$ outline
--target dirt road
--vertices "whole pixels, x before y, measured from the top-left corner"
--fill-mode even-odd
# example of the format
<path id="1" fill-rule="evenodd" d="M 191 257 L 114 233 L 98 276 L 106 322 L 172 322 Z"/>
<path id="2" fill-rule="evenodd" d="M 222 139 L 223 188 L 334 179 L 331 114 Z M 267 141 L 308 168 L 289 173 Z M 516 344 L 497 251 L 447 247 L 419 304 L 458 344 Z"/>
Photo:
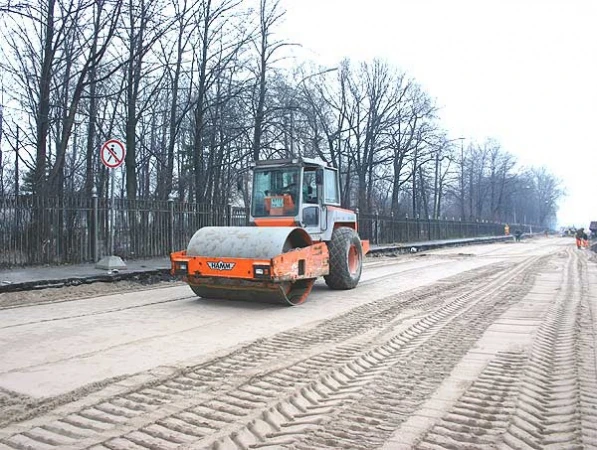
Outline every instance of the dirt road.
<path id="1" fill-rule="evenodd" d="M 597 266 L 590 252 L 576 250 L 569 239 L 548 238 L 516 243 L 463 247 L 368 261 L 358 289 L 335 293 L 319 284 L 304 305 L 294 308 L 196 299 L 185 285 L 0 309 L 0 449 L 51 448 L 137 449 L 202 448 L 218 449 L 279 448 L 299 449 L 504 448 L 597 448 Z"/>

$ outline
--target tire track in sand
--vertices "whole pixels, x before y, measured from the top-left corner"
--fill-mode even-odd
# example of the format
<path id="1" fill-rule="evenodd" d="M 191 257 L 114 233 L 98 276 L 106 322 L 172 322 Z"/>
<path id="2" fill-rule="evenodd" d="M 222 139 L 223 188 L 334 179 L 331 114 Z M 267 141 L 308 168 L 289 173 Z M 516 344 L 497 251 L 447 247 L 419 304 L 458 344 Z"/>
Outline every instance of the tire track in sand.
<path id="1" fill-rule="evenodd" d="M 565 448 L 581 448 L 583 439 L 581 403 L 591 402 L 589 395 L 595 395 L 596 390 L 589 394 L 581 381 L 585 376 L 587 360 L 595 355 L 582 350 L 584 337 L 588 330 L 582 327 L 583 282 L 581 277 L 583 263 L 576 252 L 570 249 L 567 253 L 568 259 L 564 272 L 560 292 L 547 311 L 547 315 L 538 330 L 528 362 L 523 373 L 517 403 L 508 428 L 503 438 L 503 444 L 507 447 L 515 449 L 524 448 L 532 448 L 536 449 L 554 447 Z"/>
<path id="2" fill-rule="evenodd" d="M 400 425 L 429 398 L 459 361 L 477 341 L 487 328 L 506 310 L 521 299 L 525 294 L 543 260 L 533 259 L 499 277 L 493 282 L 476 291 L 471 305 L 452 318 L 429 339 L 416 347 L 404 342 L 395 356 L 391 369 L 360 392 L 358 401 L 345 406 L 327 418 L 326 422 L 307 435 L 297 436 L 295 441 L 287 447 L 292 449 L 333 448 L 369 449 L 381 446 Z"/>
<path id="3" fill-rule="evenodd" d="M 573 448 L 597 448 L 597 376 L 595 352 L 595 333 L 588 282 L 586 259 L 572 250 L 566 252 L 567 262 L 561 275 L 559 292 L 549 307 L 528 355 L 524 352 L 500 354 L 493 360 L 453 408 L 423 439 L 415 448 L 425 450 L 444 448 L 477 449 L 510 448 L 514 449 Z"/>
<path id="4" fill-rule="evenodd" d="M 429 314 L 399 334 L 381 344 L 375 344 L 361 350 L 356 357 L 310 380 L 307 385 L 285 380 L 296 387 L 288 394 L 280 399 L 279 383 L 264 383 L 265 379 L 257 379 L 212 401 L 183 412 L 184 416 L 176 415 L 172 419 L 193 419 L 197 424 L 209 421 L 214 430 L 209 437 L 187 444 L 193 447 L 220 449 L 237 448 L 279 448 L 299 441 L 304 435 L 324 424 L 341 409 L 357 404 L 363 397 L 368 398 L 366 392 L 386 377 L 407 356 L 419 355 L 419 350 L 433 342 L 438 342 L 437 337 L 450 328 L 453 321 L 461 321 L 466 328 L 469 321 L 461 317 L 480 303 L 489 302 L 494 307 L 496 302 L 490 299 L 518 276 L 519 270 L 515 269 L 501 275 L 494 281 L 452 298 L 448 303 Z M 102 444 L 108 448 L 128 448 L 129 443 L 142 444 L 147 448 L 150 444 L 149 440 L 138 441 L 139 435 L 136 429 L 132 434 Z M 238 404 L 239 389 L 260 393 L 263 400 L 262 405 L 251 404 L 250 400 L 243 396 L 244 403 Z M 274 402 L 265 402 L 266 394 L 274 392 Z M 309 442 L 305 448 L 321 447 L 321 442 Z M 454 340 L 460 340 L 462 329 L 454 336 Z M 213 423 L 214 418 L 219 416 L 220 423 Z M 337 439 L 331 446 L 337 448 Z M 220 413 L 228 414 L 225 420 Z M 411 384 L 415 377 L 410 376 Z M 354 422 L 349 426 L 354 429 Z"/>
<path id="5" fill-rule="evenodd" d="M 41 446 L 63 446 L 66 441 L 70 445 L 85 440 L 101 439 L 128 424 L 136 426 L 156 412 L 171 408 L 180 409 L 180 405 L 200 403 L 205 396 L 231 383 L 235 377 L 248 378 L 268 371 L 263 367 L 282 362 L 292 366 L 301 360 L 300 355 L 313 351 L 318 354 L 325 350 L 325 346 L 337 347 L 351 339 L 357 339 L 371 331 L 382 329 L 406 311 L 413 308 L 426 309 L 437 307 L 446 299 L 470 290 L 470 285 L 482 283 L 488 276 L 494 276 L 509 265 L 499 264 L 466 273 L 443 281 L 441 285 L 423 288 L 361 306 L 307 330 L 301 329 L 281 333 L 271 338 L 260 340 L 217 360 L 184 370 L 175 376 L 133 388 L 128 392 L 104 400 L 87 402 L 87 406 L 68 405 L 48 416 L 48 421 L 42 417 L 33 422 L 31 430 L 22 432 L 23 425 L 14 427 L 15 432 L 9 427 L 3 431 L 3 438 L 0 443 L 11 448 L 25 448 Z"/>

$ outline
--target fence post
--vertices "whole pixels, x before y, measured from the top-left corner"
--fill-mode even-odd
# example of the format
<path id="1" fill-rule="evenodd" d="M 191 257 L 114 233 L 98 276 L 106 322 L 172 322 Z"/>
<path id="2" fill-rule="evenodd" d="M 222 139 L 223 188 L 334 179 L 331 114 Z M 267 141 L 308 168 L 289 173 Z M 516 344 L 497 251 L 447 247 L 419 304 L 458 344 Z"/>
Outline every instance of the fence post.
<path id="1" fill-rule="evenodd" d="M 168 219 L 169 241 L 168 243 L 169 247 L 169 253 L 174 251 L 174 197 L 171 192 L 168 197 L 168 203 L 169 221 Z"/>
<path id="2" fill-rule="evenodd" d="M 395 228 L 394 217 L 394 213 L 395 212 L 391 211 L 390 216 L 390 221 L 391 236 L 390 234 L 391 242 L 389 243 L 393 244 L 396 242 L 395 239 Z"/>
<path id="3" fill-rule="evenodd" d="M 228 227 L 232 226 L 232 215 L 233 209 L 232 204 L 228 203 L 227 206 L 227 225 Z"/>
<path id="4" fill-rule="evenodd" d="M 431 241 L 432 239 L 432 234 L 431 225 L 432 227 L 431 221 L 431 217 L 432 216 L 428 215 L 428 241 Z"/>
<path id="5" fill-rule="evenodd" d="M 421 240 L 421 236 L 420 219 L 420 214 L 417 214 L 416 217 L 416 229 L 417 235 L 416 240 L 417 242 Z"/>
<path id="6" fill-rule="evenodd" d="M 99 233 L 99 213 L 98 215 L 99 207 L 99 203 L 97 191 L 95 185 L 92 189 L 92 211 L 91 226 L 92 230 L 91 241 L 92 257 L 94 263 L 99 261 L 98 247 Z"/>
<path id="7" fill-rule="evenodd" d="M 379 244 L 378 235 L 378 228 L 379 224 L 378 220 L 379 220 L 378 212 L 376 210 L 375 214 L 374 223 L 374 240 L 375 244 Z"/>

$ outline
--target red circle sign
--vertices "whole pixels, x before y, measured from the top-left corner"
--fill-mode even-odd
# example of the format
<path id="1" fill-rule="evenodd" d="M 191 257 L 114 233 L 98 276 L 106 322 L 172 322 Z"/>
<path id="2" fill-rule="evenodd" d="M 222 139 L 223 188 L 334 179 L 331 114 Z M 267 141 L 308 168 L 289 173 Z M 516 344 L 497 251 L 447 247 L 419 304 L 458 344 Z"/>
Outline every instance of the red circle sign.
<path id="1" fill-rule="evenodd" d="M 100 153 L 100 158 L 102 163 L 108 168 L 113 169 L 119 167 L 123 164 L 126 154 L 126 149 L 123 143 L 116 139 L 112 139 L 107 141 L 102 145 Z"/>

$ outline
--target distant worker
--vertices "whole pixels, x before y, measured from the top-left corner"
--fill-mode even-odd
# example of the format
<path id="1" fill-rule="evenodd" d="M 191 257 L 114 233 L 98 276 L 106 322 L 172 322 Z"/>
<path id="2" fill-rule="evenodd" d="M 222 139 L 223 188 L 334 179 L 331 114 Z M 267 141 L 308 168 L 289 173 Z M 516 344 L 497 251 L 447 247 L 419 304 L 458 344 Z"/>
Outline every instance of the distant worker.
<path id="1" fill-rule="evenodd" d="M 509 236 L 510 234 L 510 228 L 508 224 L 507 223 L 504 227 L 504 232 L 505 236 Z"/>
<path id="2" fill-rule="evenodd" d="M 521 230 L 516 230 L 514 234 L 515 234 L 515 241 L 520 242 L 522 234 L 523 234 Z"/>
<path id="3" fill-rule="evenodd" d="M 586 243 L 587 237 L 586 233 L 584 232 L 584 228 L 580 227 L 582 228 L 577 229 L 575 234 L 577 250 L 587 246 L 585 243 Z"/>

